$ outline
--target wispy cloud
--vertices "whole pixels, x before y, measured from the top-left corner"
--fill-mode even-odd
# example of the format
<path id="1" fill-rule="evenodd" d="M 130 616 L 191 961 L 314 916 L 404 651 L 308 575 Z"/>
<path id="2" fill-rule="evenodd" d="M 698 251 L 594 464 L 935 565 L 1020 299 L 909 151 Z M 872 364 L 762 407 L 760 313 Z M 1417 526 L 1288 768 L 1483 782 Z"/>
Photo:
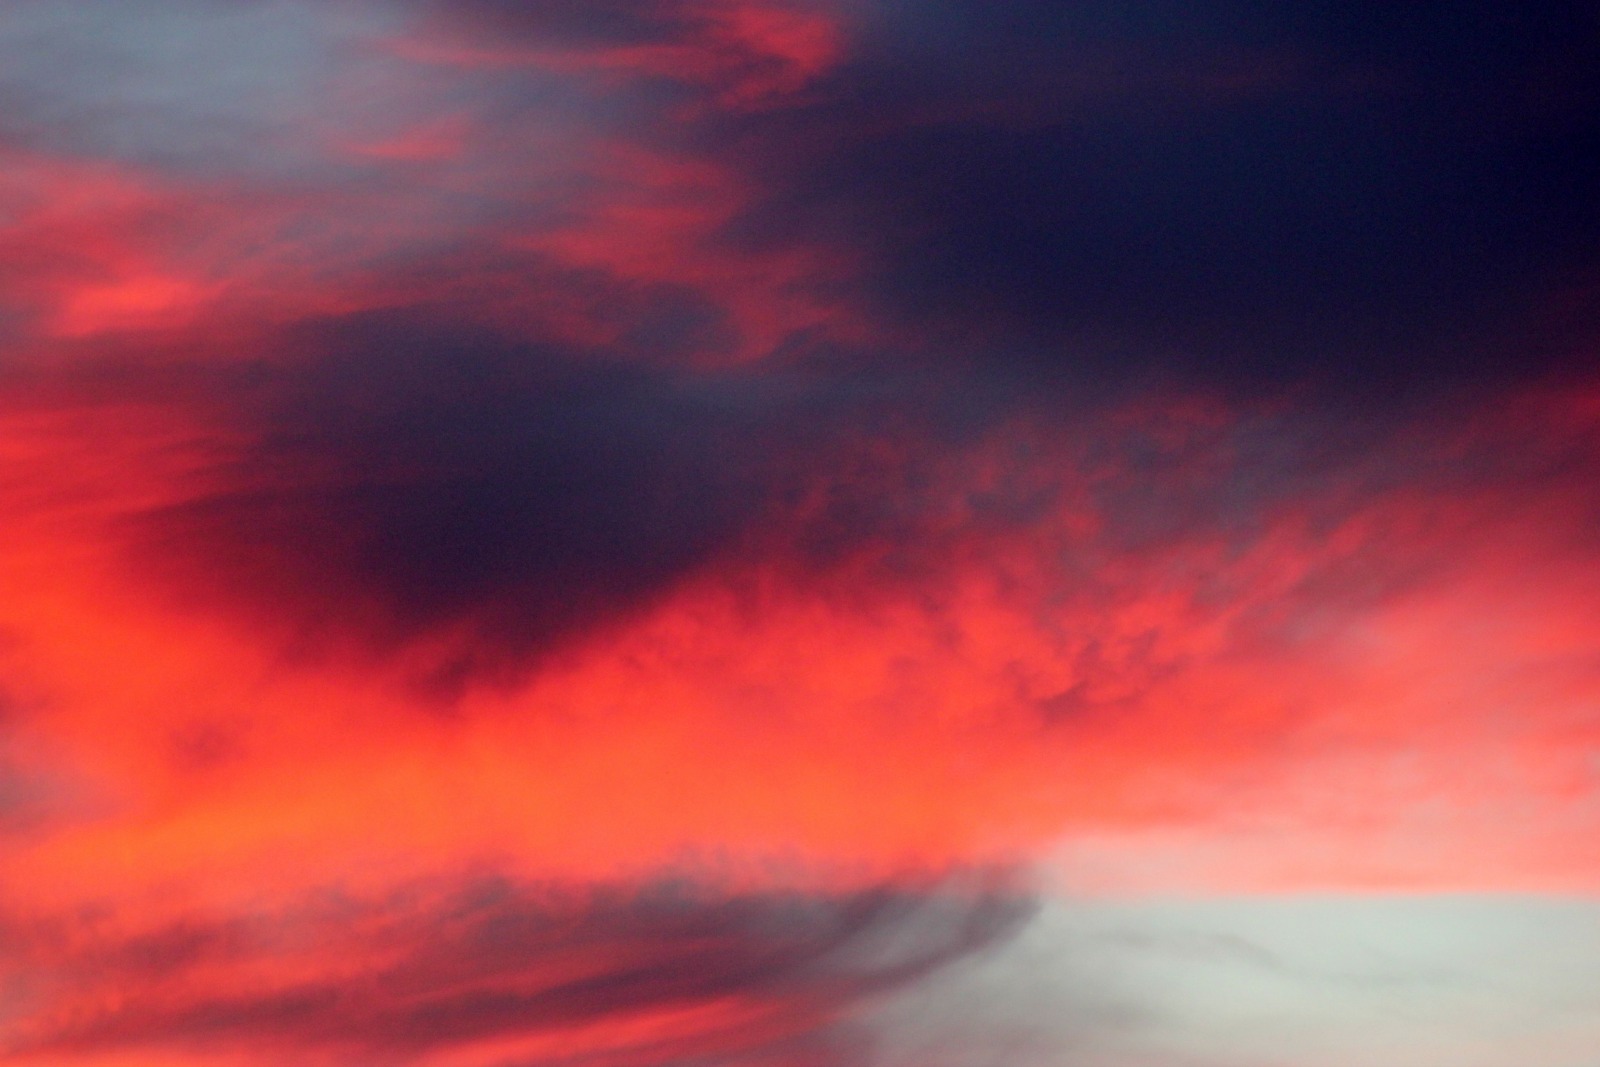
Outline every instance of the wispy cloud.
<path id="1" fill-rule="evenodd" d="M 1252 3 L 715 0 L 603 3 L 18 0 L 0 27 L 0 906 L 0 1022 L 13 1053 L 46 1064 L 357 1062 L 828 1065 L 891 1055 L 870 1004 L 954 981 L 1019 927 L 1029 892 L 936 888 L 983 870 L 1098 894 L 1508 891 L 1593 893 L 1600 673 L 1594 170 L 1595 21 L 1573 4 L 1379 14 L 1345 4 L 1267 11 Z M 1150 932 L 1136 924 L 1088 949 L 1342 996 L 1394 969 L 1327 966 L 1229 925 Z M 1150 1002 L 1086 979 L 1061 992 L 1066 1027 L 1035 997 L 1014 1060 L 1105 1052 L 1112 1064 L 1239 1059 L 1178 1037 L 1117 1059 L 1088 1036 L 1139 1031 Z M 994 1059 L 979 1043 L 931 1038 L 904 1046 L 951 1067 Z M 935 1006 L 924 1038 L 966 1017 Z"/>

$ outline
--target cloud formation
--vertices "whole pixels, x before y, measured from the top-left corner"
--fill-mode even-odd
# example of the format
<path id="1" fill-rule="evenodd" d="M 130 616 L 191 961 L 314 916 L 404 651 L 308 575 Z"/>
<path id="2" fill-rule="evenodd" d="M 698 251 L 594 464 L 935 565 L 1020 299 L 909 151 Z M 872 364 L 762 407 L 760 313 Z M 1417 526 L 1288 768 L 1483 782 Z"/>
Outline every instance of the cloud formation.
<path id="1" fill-rule="evenodd" d="M 1233 0 L 1187 5 L 751 0 L 514 4 L 487 0 L 22 2 L 0 38 L 0 548 L 0 1046 L 43 1065 L 213 1062 L 832 1064 L 872 1059 L 871 1006 L 1015 932 L 1034 893 L 1596 891 L 1600 870 L 1575 843 L 1595 834 L 1600 567 L 1595 304 L 1596 22 L 1582 6 L 1277 10 Z"/>
<path id="2" fill-rule="evenodd" d="M 128 930 L 115 914 L 41 926 L 11 925 L 4 959 L 13 979 L 22 974 L 25 1023 L 7 1033 L 6 1054 L 24 1063 L 134 1048 L 183 1060 L 249 1054 L 369 1062 L 494 1062 L 509 1059 L 593 1063 L 689 1062 L 749 1053 L 821 1034 L 864 998 L 893 990 L 1009 934 L 1027 916 L 1027 903 L 977 887 L 932 893 L 886 888 L 839 896 L 759 893 L 724 896 L 687 884 L 634 887 L 522 887 L 489 877 L 462 883 L 410 885 L 374 902 L 326 894 L 279 911 L 208 922 L 190 917 L 151 929 Z"/>

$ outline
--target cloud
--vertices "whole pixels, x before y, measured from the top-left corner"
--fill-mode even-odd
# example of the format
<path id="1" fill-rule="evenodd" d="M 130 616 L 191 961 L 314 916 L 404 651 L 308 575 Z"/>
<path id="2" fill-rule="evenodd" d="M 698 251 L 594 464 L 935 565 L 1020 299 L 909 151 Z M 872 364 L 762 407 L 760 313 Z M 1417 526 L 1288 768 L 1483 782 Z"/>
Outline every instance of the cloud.
<path id="1" fill-rule="evenodd" d="M 927 891 L 889 886 L 842 895 L 791 893 L 726 893 L 684 882 L 649 886 L 537 887 L 484 878 L 458 885 L 431 883 L 400 889 L 380 901 L 357 901 L 330 893 L 269 914 L 214 923 L 191 918 L 137 933 L 118 933 L 114 919 L 101 922 L 94 936 L 63 915 L 50 924 L 13 929 L 4 959 L 27 974 L 23 1009 L 11 1011 L 0 1044 L 20 1063 L 63 1056 L 162 1050 L 176 1057 L 219 1055 L 271 1063 L 286 1055 L 407 1063 L 450 1053 L 450 1062 L 689 1062 L 731 1055 L 758 1057 L 762 1049 L 812 1038 L 850 1017 L 865 1002 L 1011 937 L 1030 913 L 1025 899 L 977 884 Z"/>
<path id="2" fill-rule="evenodd" d="M 305 635 L 307 645 L 348 641 L 378 652 L 423 635 L 459 629 L 470 656 L 451 670 L 492 672 L 648 606 L 689 576 L 738 552 L 752 526 L 775 518 L 846 443 L 869 434 L 885 403 L 882 387 L 802 373 L 695 372 L 492 332 L 423 308 L 307 321 L 269 339 L 260 357 L 231 367 L 153 372 L 167 398 L 186 394 L 187 421 L 228 424 L 232 441 L 198 493 L 123 522 L 134 568 L 167 579 L 191 602 L 253 605 Z M 694 347 L 693 307 L 683 341 L 657 327 L 653 345 Z"/>
<path id="3" fill-rule="evenodd" d="M 424 34 L 406 43 L 406 55 L 464 67 L 554 69 L 645 89 L 646 99 L 692 106 L 701 103 L 738 111 L 763 110 L 802 90 L 839 60 L 844 42 L 836 10 L 828 3 L 757 0 L 672 0 L 644 5 L 611 2 L 584 4 L 562 2 L 531 7 L 501 0 L 473 0 L 463 4 L 425 3 L 417 6 L 424 16 Z"/>
<path id="4" fill-rule="evenodd" d="M 13 1048 L 47 1062 L 266 1059 L 822 1066 L 864 1058 L 858 1008 L 1011 930 L 1013 896 L 928 890 L 938 874 L 1063 852 L 1109 891 L 1593 887 L 1594 788 L 1596 482 L 1592 19 L 1572 6 L 1371 15 L 1348 5 L 876 2 L 458 3 L 28 3 L 1 33 L 0 321 L 1 685 L 18 694 L 0 754 L 1 905 L 15 982 L 0 982 Z M 736 888 L 661 886 L 688 855 Z M 1176 945 L 1204 962 L 1240 948 L 1205 940 Z"/>
<path id="5" fill-rule="evenodd" d="M 869 253 L 862 283 L 880 312 L 981 362 L 1050 368 L 1073 383 L 1170 381 L 1255 393 L 1299 386 L 1375 398 L 1589 368 L 1595 322 L 1559 307 L 1594 281 L 1597 218 L 1586 189 L 1600 151 L 1586 117 L 1595 98 L 1592 16 L 1576 5 L 1553 4 L 1512 15 L 1429 8 L 1387 21 L 1345 5 L 1271 14 L 1234 2 L 1183 8 L 1161 3 L 991 6 L 951 2 L 889 6 L 809 102 L 775 116 L 713 116 L 698 135 L 766 191 L 731 231 L 750 242 L 779 244 L 828 233 Z"/>
<path id="6" fill-rule="evenodd" d="M 744 2 L 516 5 L 483 0 L 465 4 L 349 2 L 330 10 L 289 3 L 269 34 L 240 13 L 198 3 L 146 3 L 166 31 L 86 33 L 125 9 L 105 4 L 69 18 L 32 3 L 12 36 L 19 54 L 58 58 L 22 65 L 7 85 L 14 143 L 275 191 L 332 195 L 361 186 L 374 235 L 403 218 L 480 231 L 484 253 L 510 233 L 617 273 L 654 260 L 655 281 L 678 279 L 677 302 L 727 313 L 740 276 L 761 278 L 732 322 L 761 355 L 781 353 L 818 326 L 894 342 L 861 352 L 863 360 L 962 362 L 1068 392 L 1159 384 L 1270 395 L 1297 388 L 1382 399 L 1592 371 L 1595 212 L 1586 194 L 1600 150 L 1586 121 L 1595 97 L 1592 13 L 1565 2 L 1506 14 L 1436 8 L 1378 20 L 1350 5 L 1268 14 L 1247 3 L 1091 5 L 862 4 Z M 206 43 L 238 54 L 221 86 L 175 95 L 167 84 L 174 57 Z M 169 277 L 107 300 L 169 302 L 197 297 Z M 57 73 L 88 68 L 127 81 L 136 93 Z M 416 232 L 409 252 L 436 256 L 441 233 Z"/>

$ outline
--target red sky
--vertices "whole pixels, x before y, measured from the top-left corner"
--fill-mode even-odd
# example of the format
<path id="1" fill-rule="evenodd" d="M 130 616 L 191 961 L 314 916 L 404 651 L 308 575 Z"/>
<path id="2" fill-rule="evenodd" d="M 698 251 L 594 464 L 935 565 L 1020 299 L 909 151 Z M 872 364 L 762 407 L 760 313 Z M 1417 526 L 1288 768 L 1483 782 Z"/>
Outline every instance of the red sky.
<path id="1" fill-rule="evenodd" d="M 836 1065 L 898 1062 L 872 1012 L 1027 934 L 1071 900 L 1507 895 L 1593 900 L 1600 867 L 1584 846 L 1600 829 L 1600 380 L 1594 373 L 1594 294 L 1592 72 L 1559 4 L 1494 20 L 1247 19 L 1231 1 L 1176 17 L 1156 3 L 1061 16 L 1049 5 L 672 2 L 532 5 L 379 0 L 251 6 L 184 0 L 76 5 L 27 0 L 0 31 L 0 822 L 0 1050 L 20 1064 Z M 1093 1064 L 1202 1062 L 1176 1049 Z M 1229 1064 L 1278 1063 L 1241 1044 Z M 1476 1063 L 1435 1048 L 1413 1062 Z"/>

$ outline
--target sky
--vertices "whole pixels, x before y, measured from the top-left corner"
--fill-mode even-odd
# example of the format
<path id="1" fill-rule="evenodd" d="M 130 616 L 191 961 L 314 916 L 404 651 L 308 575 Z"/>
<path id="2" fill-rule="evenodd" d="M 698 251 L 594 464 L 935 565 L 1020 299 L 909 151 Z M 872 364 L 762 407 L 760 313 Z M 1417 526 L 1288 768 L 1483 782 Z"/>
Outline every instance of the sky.
<path id="1" fill-rule="evenodd" d="M 1600 1066 L 1600 406 L 1600 15 L 1591 3 L 1271 4 L 1245 0 L 11 0 L 0 9 L 0 1060 L 18 1067 L 1524 1067 Z"/>

